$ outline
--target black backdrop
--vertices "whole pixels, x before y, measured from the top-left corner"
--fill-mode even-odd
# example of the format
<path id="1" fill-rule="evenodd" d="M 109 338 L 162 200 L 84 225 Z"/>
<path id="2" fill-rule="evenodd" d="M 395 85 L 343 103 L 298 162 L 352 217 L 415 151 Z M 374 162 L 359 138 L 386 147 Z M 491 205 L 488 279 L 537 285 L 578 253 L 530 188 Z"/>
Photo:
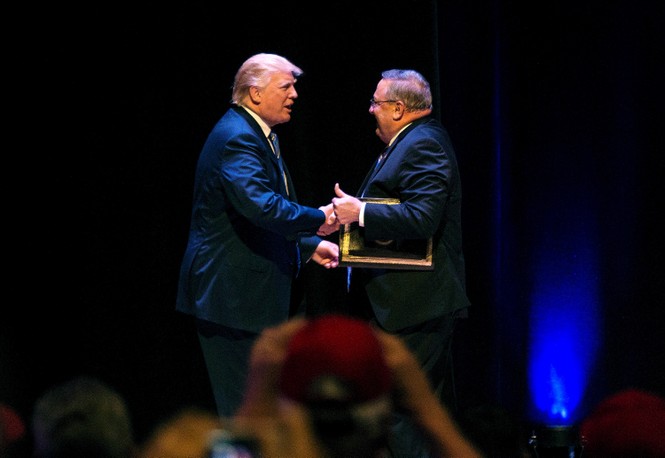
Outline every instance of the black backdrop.
<path id="1" fill-rule="evenodd" d="M 35 397 L 50 385 L 82 372 L 103 376 L 127 395 L 140 439 L 159 420 L 184 404 L 211 405 L 211 396 L 191 322 L 174 312 L 177 272 L 186 241 L 195 162 L 206 135 L 228 105 L 233 74 L 245 58 L 257 52 L 279 52 L 304 69 L 292 122 L 278 127 L 282 146 L 302 203 L 318 206 L 330 200 L 335 182 L 354 193 L 380 148 L 367 103 L 384 68 L 416 68 L 433 83 L 437 115 L 449 130 L 458 155 L 464 186 L 463 218 L 469 294 L 474 305 L 471 317 L 460 329 L 456 358 L 458 392 L 462 405 L 478 398 L 505 403 L 520 414 L 526 407 L 525 369 L 526 297 L 531 287 L 525 261 L 535 249 L 529 232 L 543 202 L 576 200 L 592 194 L 596 205 L 607 342 L 588 404 L 613 390 L 630 385 L 663 391 L 663 242 L 660 234 L 665 146 L 660 128 L 662 120 L 663 5 L 644 2 L 564 2 L 530 9 L 512 2 L 406 0 L 235 6 L 197 2 L 180 6 L 94 5 L 73 9 L 57 5 L 13 13 L 18 26 L 8 51 L 7 189 L 7 291 L 1 341 L 1 398 L 29 417 Z M 344 272 L 306 267 L 306 291 L 314 312 L 338 308 Z M 553 231 L 566 222 L 553 218 Z"/>

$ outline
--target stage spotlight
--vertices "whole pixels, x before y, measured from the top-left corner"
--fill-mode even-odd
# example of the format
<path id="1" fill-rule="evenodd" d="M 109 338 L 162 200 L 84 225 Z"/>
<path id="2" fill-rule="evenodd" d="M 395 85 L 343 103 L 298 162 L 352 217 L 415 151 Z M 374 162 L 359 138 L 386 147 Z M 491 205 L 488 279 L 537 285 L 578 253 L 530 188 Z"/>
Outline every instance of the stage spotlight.
<path id="1" fill-rule="evenodd" d="M 529 440 L 529 445 L 533 452 L 534 458 L 573 458 L 580 457 L 584 446 L 584 442 L 579 436 L 578 429 L 570 425 L 547 425 L 535 427 Z"/>

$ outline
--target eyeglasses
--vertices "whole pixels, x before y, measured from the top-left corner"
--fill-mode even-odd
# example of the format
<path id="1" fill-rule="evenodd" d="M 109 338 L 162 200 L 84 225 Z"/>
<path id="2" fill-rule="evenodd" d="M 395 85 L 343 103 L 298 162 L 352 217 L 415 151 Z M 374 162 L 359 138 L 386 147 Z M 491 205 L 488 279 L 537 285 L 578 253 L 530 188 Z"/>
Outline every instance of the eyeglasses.
<path id="1" fill-rule="evenodd" d="M 378 106 L 383 103 L 394 103 L 398 101 L 396 100 L 376 100 L 373 98 L 371 98 L 370 101 L 370 106 L 373 107 Z"/>

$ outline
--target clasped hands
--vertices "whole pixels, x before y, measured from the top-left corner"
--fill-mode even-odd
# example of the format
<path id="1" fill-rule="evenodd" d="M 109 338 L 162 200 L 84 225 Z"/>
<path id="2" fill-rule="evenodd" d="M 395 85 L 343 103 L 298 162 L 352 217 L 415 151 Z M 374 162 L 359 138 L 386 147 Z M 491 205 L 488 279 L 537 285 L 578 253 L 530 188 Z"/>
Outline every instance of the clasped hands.
<path id="1" fill-rule="evenodd" d="M 322 236 L 327 236 L 339 230 L 340 224 L 348 224 L 358 221 L 361 207 L 361 201 L 354 197 L 343 192 L 337 182 L 334 188 L 335 196 L 332 200 L 331 203 L 325 206 L 319 207 L 326 215 L 326 220 L 317 231 L 317 235 Z"/>
<path id="2" fill-rule="evenodd" d="M 340 188 L 336 182 L 334 190 L 337 197 L 333 198 L 331 203 L 318 208 L 325 213 L 326 218 L 324 222 L 317 231 L 317 235 L 324 237 L 329 235 L 339 230 L 340 224 L 347 224 L 358 220 L 360 212 L 361 204 L 360 200 L 343 192 Z M 327 240 L 322 240 L 317 247 L 314 252 L 311 259 L 320 265 L 328 269 L 334 268 L 339 265 L 339 246 L 336 244 Z"/>

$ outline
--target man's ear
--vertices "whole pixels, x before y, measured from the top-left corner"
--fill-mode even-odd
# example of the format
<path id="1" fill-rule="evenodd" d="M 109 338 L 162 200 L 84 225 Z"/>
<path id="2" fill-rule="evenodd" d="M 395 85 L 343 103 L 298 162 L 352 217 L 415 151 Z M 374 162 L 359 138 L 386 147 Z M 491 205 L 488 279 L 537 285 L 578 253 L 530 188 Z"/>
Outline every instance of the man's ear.
<path id="1" fill-rule="evenodd" d="M 254 86 L 250 86 L 249 90 L 249 94 L 251 101 L 255 104 L 259 104 L 261 100 L 261 91 L 258 87 Z"/>
<path id="2" fill-rule="evenodd" d="M 396 101 L 394 105 L 393 114 L 392 116 L 394 120 L 400 120 L 403 116 L 405 112 L 405 108 L 404 104 L 400 101 Z"/>

